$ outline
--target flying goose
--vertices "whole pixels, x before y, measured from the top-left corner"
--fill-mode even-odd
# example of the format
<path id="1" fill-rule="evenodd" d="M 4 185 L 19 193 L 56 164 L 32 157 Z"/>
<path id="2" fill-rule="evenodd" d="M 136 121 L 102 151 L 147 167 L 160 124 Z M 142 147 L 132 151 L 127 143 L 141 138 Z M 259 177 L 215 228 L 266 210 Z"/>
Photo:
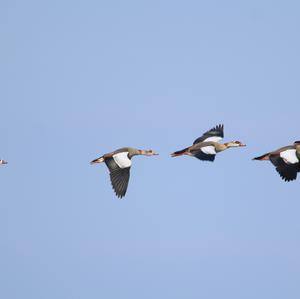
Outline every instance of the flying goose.
<path id="1" fill-rule="evenodd" d="M 100 163 L 105 162 L 109 170 L 110 174 L 111 183 L 114 190 L 118 198 L 122 198 L 126 193 L 128 185 L 130 174 L 130 168 L 132 163 L 131 160 L 132 156 L 140 155 L 151 156 L 159 154 L 152 150 L 141 150 L 129 147 L 125 147 L 116 150 L 112 152 L 106 154 L 90 162 L 90 164 Z"/>
<path id="2" fill-rule="evenodd" d="M 217 126 L 204 133 L 203 135 L 195 140 L 192 146 L 186 148 L 182 150 L 172 153 L 171 156 L 174 157 L 185 155 L 192 156 L 201 160 L 213 162 L 216 154 L 229 148 L 234 147 L 240 147 L 247 146 L 239 141 L 234 141 L 222 144 L 218 143 L 224 136 L 224 125 L 217 125 Z"/>
<path id="3" fill-rule="evenodd" d="M 2 159 L 0 159 L 0 165 L 8 164 L 8 162 Z"/>
<path id="4" fill-rule="evenodd" d="M 300 141 L 296 141 L 293 145 L 286 146 L 258 157 L 253 158 L 253 160 L 270 160 L 273 165 L 275 166 L 277 171 L 283 180 L 287 181 L 291 181 L 297 179 L 297 172 L 300 172 Z"/>

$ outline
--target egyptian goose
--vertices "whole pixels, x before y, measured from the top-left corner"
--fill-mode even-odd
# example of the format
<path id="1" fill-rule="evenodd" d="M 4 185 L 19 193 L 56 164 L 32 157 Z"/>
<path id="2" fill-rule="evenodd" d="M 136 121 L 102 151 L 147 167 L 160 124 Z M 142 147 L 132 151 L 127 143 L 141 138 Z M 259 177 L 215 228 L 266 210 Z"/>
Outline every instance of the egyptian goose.
<path id="1" fill-rule="evenodd" d="M 0 159 L 0 165 L 8 164 L 8 162 L 2 159 Z"/>
<path id="2" fill-rule="evenodd" d="M 217 126 L 204 133 L 203 135 L 195 140 L 192 146 L 186 148 L 182 150 L 172 153 L 171 156 L 174 157 L 185 155 L 192 156 L 201 160 L 213 162 L 216 154 L 229 148 L 234 147 L 241 147 L 246 146 L 239 141 L 234 141 L 222 144 L 218 143 L 224 136 L 224 125 L 217 125 Z"/>
<path id="3" fill-rule="evenodd" d="M 126 193 L 128 185 L 130 174 L 130 168 L 132 163 L 131 160 L 132 156 L 140 155 L 151 156 L 159 154 L 152 150 L 140 150 L 133 148 L 129 147 L 125 147 L 106 154 L 90 162 L 90 164 L 100 163 L 105 162 L 109 170 L 110 174 L 111 183 L 114 190 L 118 198 L 122 198 Z"/>
<path id="4" fill-rule="evenodd" d="M 253 160 L 270 160 L 273 165 L 275 166 L 277 171 L 283 180 L 287 181 L 291 181 L 297 179 L 297 172 L 300 172 L 300 141 L 296 141 L 293 145 L 286 146 L 258 157 L 253 158 Z"/>

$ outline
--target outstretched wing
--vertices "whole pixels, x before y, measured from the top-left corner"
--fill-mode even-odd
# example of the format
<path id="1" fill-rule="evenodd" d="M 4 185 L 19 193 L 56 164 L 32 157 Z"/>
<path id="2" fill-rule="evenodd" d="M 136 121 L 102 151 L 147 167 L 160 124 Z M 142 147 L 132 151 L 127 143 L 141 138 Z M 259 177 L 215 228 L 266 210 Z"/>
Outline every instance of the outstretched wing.
<path id="1" fill-rule="evenodd" d="M 116 194 L 119 198 L 122 198 L 126 193 L 128 185 L 130 174 L 130 167 L 122 168 L 120 168 L 113 158 L 106 158 L 105 162 L 110 172 L 110 177 L 112 186 Z"/>
<path id="2" fill-rule="evenodd" d="M 283 180 L 287 181 L 291 181 L 296 179 L 297 177 L 297 172 L 299 172 L 300 170 L 299 164 L 288 164 L 279 156 L 270 156 L 270 160 L 272 163 L 276 168 L 276 170 L 279 174 Z"/>
<path id="3" fill-rule="evenodd" d="M 201 142 L 205 142 L 210 141 L 217 142 L 221 140 L 224 136 L 224 125 L 222 124 L 220 124 L 206 132 L 200 137 L 195 140 L 193 144 L 195 144 Z"/>

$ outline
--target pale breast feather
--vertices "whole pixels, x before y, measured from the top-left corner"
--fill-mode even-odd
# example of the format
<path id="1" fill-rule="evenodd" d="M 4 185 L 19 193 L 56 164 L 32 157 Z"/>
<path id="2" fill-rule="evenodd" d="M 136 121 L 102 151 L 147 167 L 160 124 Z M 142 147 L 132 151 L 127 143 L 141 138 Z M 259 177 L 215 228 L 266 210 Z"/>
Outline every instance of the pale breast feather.
<path id="1" fill-rule="evenodd" d="M 117 165 L 121 168 L 126 168 L 130 167 L 132 163 L 130 159 L 128 157 L 128 152 L 121 152 L 123 153 L 118 153 L 112 156 Z"/>
<path id="2" fill-rule="evenodd" d="M 296 154 L 296 149 L 290 149 L 283 151 L 280 153 L 280 157 L 288 164 L 294 164 L 299 163 L 299 160 Z"/>
<path id="3" fill-rule="evenodd" d="M 202 147 L 201 150 L 203 153 L 211 155 L 215 155 L 216 153 L 214 146 L 204 146 L 206 147 Z"/>

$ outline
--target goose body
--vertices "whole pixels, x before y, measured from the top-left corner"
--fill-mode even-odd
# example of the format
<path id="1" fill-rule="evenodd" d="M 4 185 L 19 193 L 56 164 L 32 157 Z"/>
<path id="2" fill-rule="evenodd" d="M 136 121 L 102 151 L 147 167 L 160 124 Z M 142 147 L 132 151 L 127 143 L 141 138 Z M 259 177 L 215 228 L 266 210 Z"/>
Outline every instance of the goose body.
<path id="1" fill-rule="evenodd" d="M 159 155 L 155 151 L 151 150 L 141 150 L 129 147 L 125 147 L 116 150 L 112 152 L 106 154 L 90 162 L 92 164 L 105 162 L 105 163 L 109 170 L 110 174 L 111 183 L 114 190 L 118 198 L 122 198 L 126 193 L 128 185 L 130 174 L 130 169 L 132 164 L 131 160 L 133 156 L 140 155 L 150 156 L 155 155 Z"/>
<path id="2" fill-rule="evenodd" d="M 9 163 L 8 162 L 2 159 L 0 159 L 0 165 L 4 165 Z"/>
<path id="3" fill-rule="evenodd" d="M 223 139 L 224 135 L 224 125 L 217 125 L 217 126 L 204 133 L 201 137 L 197 138 L 193 143 L 193 145 L 182 150 L 172 153 L 171 156 L 174 157 L 185 155 L 192 156 L 201 160 L 213 162 L 217 153 L 221 152 L 229 148 L 234 147 L 239 147 L 246 146 L 239 141 L 234 141 L 222 144 L 218 142 Z"/>
<path id="4" fill-rule="evenodd" d="M 296 141 L 293 145 L 286 146 L 265 154 L 261 156 L 253 158 L 253 160 L 269 160 L 275 166 L 277 171 L 283 180 L 287 181 L 291 181 L 297 179 L 297 173 L 300 172 L 300 141 Z"/>

